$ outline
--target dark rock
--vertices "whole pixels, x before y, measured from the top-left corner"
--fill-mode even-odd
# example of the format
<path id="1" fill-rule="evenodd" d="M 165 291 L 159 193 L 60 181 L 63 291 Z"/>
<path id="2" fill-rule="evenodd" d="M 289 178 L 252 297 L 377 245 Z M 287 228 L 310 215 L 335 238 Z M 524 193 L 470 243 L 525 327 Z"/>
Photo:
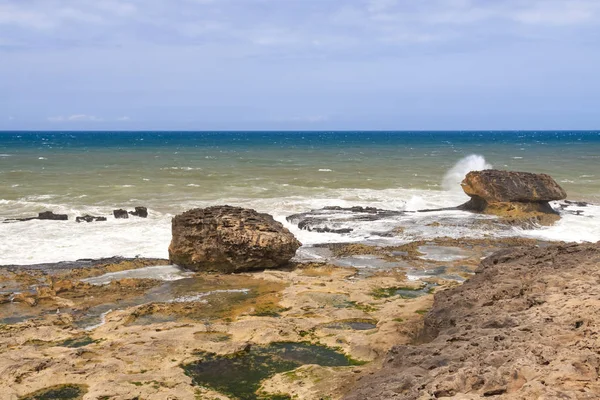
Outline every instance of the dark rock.
<path id="1" fill-rule="evenodd" d="M 122 209 L 118 209 L 113 211 L 113 214 L 116 219 L 125 219 L 129 218 L 129 215 L 127 211 Z"/>
<path id="2" fill-rule="evenodd" d="M 332 206 L 307 212 L 295 214 L 286 217 L 287 221 L 297 225 L 300 229 L 313 232 L 345 234 L 353 231 L 357 223 L 375 221 L 393 217 L 403 215 L 404 211 L 385 210 L 369 207 L 361 207 L 357 206 L 346 208 L 335 206 Z M 379 236 L 394 236 L 394 232 L 372 232 Z"/>
<path id="3" fill-rule="evenodd" d="M 591 204 L 586 202 L 580 201 L 572 201 L 566 200 L 563 202 L 567 205 L 574 205 L 580 207 L 586 207 Z"/>
<path id="4" fill-rule="evenodd" d="M 64 214 L 55 214 L 51 211 L 44 211 L 46 212 L 39 213 L 37 217 L 20 218 L 12 219 L 7 219 L 3 221 L 3 223 L 18 222 L 24 222 L 34 220 L 68 220 L 68 215 Z"/>
<path id="5" fill-rule="evenodd" d="M 147 218 L 148 214 L 147 208 L 145 207 L 135 207 L 135 211 L 130 211 L 129 214 L 131 214 L 131 215 L 143 218 Z"/>
<path id="6" fill-rule="evenodd" d="M 336 233 L 341 234 L 353 232 L 353 228 L 341 228 L 337 229 L 326 226 L 317 226 L 322 225 L 325 221 L 321 219 L 315 218 L 307 218 L 302 220 L 298 223 L 298 227 L 303 230 L 311 231 L 322 233 Z"/>
<path id="7" fill-rule="evenodd" d="M 76 217 L 76 222 L 80 223 L 81 222 L 88 222 L 86 223 L 97 221 L 107 221 L 107 219 L 108 218 L 99 216 L 99 217 L 87 215 L 83 216 Z"/>
<path id="8" fill-rule="evenodd" d="M 43 220 L 68 220 L 68 216 L 65 214 L 55 214 L 51 211 L 47 211 L 38 214 L 38 218 L 36 219 Z"/>
<path id="9" fill-rule="evenodd" d="M 295 254 L 301 243 L 280 223 L 275 221 L 271 215 L 259 213 L 254 210 L 228 206 L 216 206 L 203 209 L 190 210 L 173 218 L 172 223 L 172 239 L 169 249 L 171 263 L 195 270 L 204 270 L 224 272 L 236 272 L 256 269 L 275 268 L 286 264 Z"/>

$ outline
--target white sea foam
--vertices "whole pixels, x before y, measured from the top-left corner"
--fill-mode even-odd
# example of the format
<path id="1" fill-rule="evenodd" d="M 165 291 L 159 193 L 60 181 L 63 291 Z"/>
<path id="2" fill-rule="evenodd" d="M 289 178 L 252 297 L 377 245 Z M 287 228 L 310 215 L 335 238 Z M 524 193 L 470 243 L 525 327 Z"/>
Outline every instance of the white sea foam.
<path id="1" fill-rule="evenodd" d="M 332 172 L 332 169 L 323 168 L 321 169 L 317 170 L 320 172 Z"/>
<path id="2" fill-rule="evenodd" d="M 96 324 L 89 326 L 85 327 L 84 330 L 87 331 L 91 331 L 105 324 L 106 324 L 106 318 L 109 313 L 113 311 L 111 308 L 110 310 L 109 310 L 105 312 L 100 315 L 100 322 Z"/>
<path id="3" fill-rule="evenodd" d="M 329 242 L 355 242 L 362 241 L 391 244 L 443 236 L 456 237 L 484 237 L 490 233 L 469 222 L 476 218 L 493 218 L 460 211 L 413 212 L 377 221 L 364 221 L 356 224 L 353 232 L 346 234 L 308 232 L 285 220 L 289 215 L 330 206 L 350 207 L 354 206 L 373 207 L 389 210 L 412 211 L 456 206 L 464 202 L 466 197 L 458 184 L 470 170 L 490 167 L 481 156 L 470 156 L 458 162 L 446 175 L 443 186 L 458 187 L 458 190 L 424 190 L 396 188 L 378 190 L 346 188 L 342 189 L 310 188 L 303 196 L 282 194 L 278 197 L 261 197 L 262 190 L 252 192 L 254 197 L 247 196 L 248 191 L 239 191 L 240 197 L 223 197 L 218 200 L 197 200 L 188 197 L 162 204 L 162 211 L 153 209 L 150 201 L 146 201 L 151 210 L 149 218 L 115 219 L 111 217 L 113 205 L 102 206 L 98 205 L 81 206 L 71 205 L 64 195 L 58 198 L 43 194 L 15 200 L 0 199 L 0 217 L 10 218 L 34 216 L 40 211 L 47 210 L 69 215 L 70 221 L 37 221 L 0 223 L 0 264 L 29 264 L 115 256 L 168 258 L 168 248 L 171 238 L 171 219 L 173 215 L 192 208 L 223 204 L 253 208 L 271 214 L 293 232 L 305 246 Z M 494 232 L 497 236 L 522 236 L 550 240 L 579 241 L 600 241 L 600 206 L 580 207 L 573 206 L 561 211 L 562 219 L 553 226 L 527 230 L 517 229 Z M 74 223 L 74 217 L 84 214 L 109 216 L 108 221 L 80 224 Z M 373 232 L 386 232 L 397 226 L 405 227 L 401 235 L 388 238 L 373 235 Z M 441 219 L 457 222 L 434 227 L 428 225 Z M 582 215 L 573 215 L 569 211 L 582 211 Z"/>
<path id="4" fill-rule="evenodd" d="M 163 266 L 154 266 L 108 273 L 100 276 L 90 278 L 82 279 L 82 281 L 93 285 L 104 285 L 113 281 L 127 278 L 138 279 L 154 279 L 166 281 L 173 281 L 187 278 L 193 275 L 193 273 L 175 265 L 165 265 Z"/>
<path id="5" fill-rule="evenodd" d="M 231 289 L 227 290 L 217 290 L 201 293 L 195 295 L 185 296 L 180 297 L 170 300 L 169 303 L 174 303 L 195 302 L 206 302 L 205 297 L 216 294 L 223 293 L 242 293 L 246 294 L 249 293 L 250 289 Z"/>

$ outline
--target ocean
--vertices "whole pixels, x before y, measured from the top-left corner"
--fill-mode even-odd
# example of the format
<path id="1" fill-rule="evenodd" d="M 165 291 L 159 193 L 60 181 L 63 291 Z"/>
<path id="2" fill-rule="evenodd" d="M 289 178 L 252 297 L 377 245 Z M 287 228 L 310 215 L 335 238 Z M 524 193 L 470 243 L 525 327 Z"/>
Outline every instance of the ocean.
<path id="1" fill-rule="evenodd" d="M 69 221 L 35 221 L 0 223 L 0 264 L 27 264 L 115 256 L 166 257 L 170 237 L 170 220 L 176 214 L 195 207 L 223 204 L 243 206 L 270 213 L 292 230 L 308 249 L 317 243 L 360 241 L 386 244 L 443 236 L 482 237 L 491 233 L 467 222 L 478 216 L 464 212 L 410 213 L 381 221 L 363 222 L 348 234 L 305 232 L 285 219 L 289 215 L 329 206 L 367 206 L 390 210 L 405 211 L 454 206 L 467 200 L 459 184 L 468 171 L 490 167 L 550 174 L 567 191 L 570 200 L 591 202 L 579 215 L 566 212 L 555 226 L 528 230 L 516 228 L 493 233 L 497 235 L 536 237 L 541 239 L 573 241 L 600 241 L 600 193 L 600 131 L 580 131 L 500 132 L 496 131 L 440 132 L 98 132 L 16 132 L 0 132 L 0 219 L 32 217 L 45 210 L 68 214 Z M 136 205 L 149 208 L 149 218 L 113 219 L 112 210 L 122 208 L 132 210 Z M 403 234 L 392 238 L 380 237 L 372 233 L 395 225 L 405 227 Z M 76 223 L 74 217 L 87 214 L 109 217 L 107 222 Z M 451 227 L 435 228 L 427 225 L 436 218 L 453 218 L 458 222 Z"/>

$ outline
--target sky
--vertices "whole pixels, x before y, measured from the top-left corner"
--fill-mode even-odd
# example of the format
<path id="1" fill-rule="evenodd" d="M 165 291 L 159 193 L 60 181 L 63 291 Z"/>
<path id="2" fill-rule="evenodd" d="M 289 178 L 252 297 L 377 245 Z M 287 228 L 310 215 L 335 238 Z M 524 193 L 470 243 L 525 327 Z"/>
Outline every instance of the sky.
<path id="1" fill-rule="evenodd" d="M 0 0 L 0 130 L 179 130 L 327 130 L 600 129 L 600 0 Z"/>

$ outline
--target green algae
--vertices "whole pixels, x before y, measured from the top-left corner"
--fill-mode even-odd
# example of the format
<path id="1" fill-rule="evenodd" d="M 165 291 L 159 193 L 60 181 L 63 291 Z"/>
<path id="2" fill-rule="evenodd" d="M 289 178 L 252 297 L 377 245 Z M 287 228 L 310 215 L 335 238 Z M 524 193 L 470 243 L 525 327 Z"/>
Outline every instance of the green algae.
<path id="1" fill-rule="evenodd" d="M 193 379 L 194 384 L 207 387 L 242 400 L 253 400 L 262 399 L 256 393 L 262 381 L 276 374 L 293 370 L 303 365 L 314 364 L 325 366 L 350 366 L 358 363 L 337 350 L 324 346 L 307 343 L 277 342 L 262 346 L 253 346 L 246 350 L 225 356 L 208 353 L 200 354 L 202 360 L 182 366 L 186 374 Z M 267 397 L 284 399 L 287 397 Z"/>
<path id="2" fill-rule="evenodd" d="M 19 400 L 78 400 L 82 398 L 85 393 L 87 393 L 87 385 L 63 384 L 42 389 L 19 398 Z"/>
<path id="3" fill-rule="evenodd" d="M 89 336 L 85 335 L 85 336 L 76 337 L 71 339 L 67 339 L 63 341 L 56 344 L 56 346 L 63 347 L 74 348 L 78 348 L 86 346 L 90 344 L 97 343 L 97 341 L 93 339 Z"/>
<path id="4" fill-rule="evenodd" d="M 371 296 L 377 299 L 388 298 L 390 297 L 399 296 L 404 299 L 412 299 L 423 296 L 428 294 L 432 294 L 434 290 L 434 284 L 427 284 L 420 287 L 410 287 L 402 286 L 394 287 L 376 288 L 371 292 Z"/>
<path id="5" fill-rule="evenodd" d="M 346 319 L 324 324 L 320 326 L 321 328 L 341 330 L 356 330 L 360 331 L 365 330 L 371 330 L 376 329 L 377 321 L 369 319 Z"/>

